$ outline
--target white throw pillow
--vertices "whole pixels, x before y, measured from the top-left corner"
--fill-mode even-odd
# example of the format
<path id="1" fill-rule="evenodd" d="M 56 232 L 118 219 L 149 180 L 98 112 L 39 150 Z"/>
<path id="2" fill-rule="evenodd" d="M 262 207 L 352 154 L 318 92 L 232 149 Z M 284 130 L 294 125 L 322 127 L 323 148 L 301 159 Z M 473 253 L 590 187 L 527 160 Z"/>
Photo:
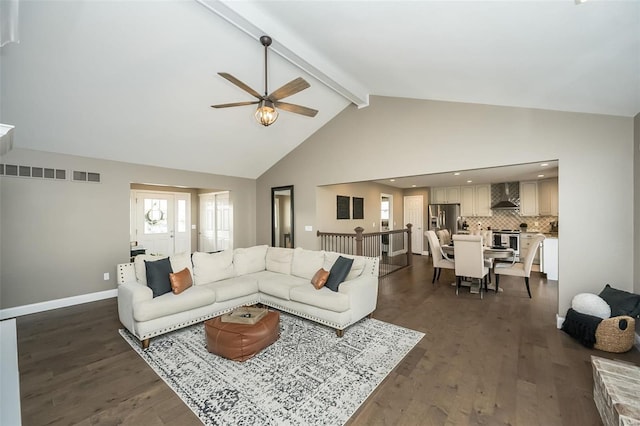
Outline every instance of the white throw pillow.
<path id="1" fill-rule="evenodd" d="M 340 256 L 354 260 L 349 273 L 345 279 L 347 281 L 354 279 L 360 276 L 365 268 L 366 262 L 364 258 L 360 256 L 356 256 L 338 253 L 336 252 L 326 252 L 325 255 L 324 269 L 330 271 L 332 266 L 335 262 Z"/>
<path id="2" fill-rule="evenodd" d="M 192 257 L 193 263 L 193 276 L 195 285 L 205 284 L 236 276 L 233 264 L 233 250 L 225 250 L 220 252 L 214 253 L 195 252 Z"/>
<path id="3" fill-rule="evenodd" d="M 318 270 L 323 267 L 325 259 L 325 251 L 308 250 L 301 248 L 294 249 L 291 273 L 292 275 L 311 280 Z"/>
<path id="4" fill-rule="evenodd" d="M 172 255 L 169 257 L 172 269 L 174 273 L 179 272 L 186 268 L 190 271 L 190 272 L 193 277 L 193 269 L 191 259 L 191 254 L 187 252 L 176 254 Z"/>
<path id="5" fill-rule="evenodd" d="M 611 317 L 611 309 L 607 302 L 596 294 L 586 293 L 580 293 L 573 297 L 572 302 L 572 308 L 579 313 L 595 316 L 604 319 Z"/>
<path id="6" fill-rule="evenodd" d="M 136 276 L 136 280 L 140 283 L 147 285 L 145 260 L 148 261 L 155 261 L 163 259 L 167 257 L 163 255 L 143 254 L 139 254 L 134 259 L 134 267 Z"/>
<path id="7" fill-rule="evenodd" d="M 266 269 L 269 271 L 291 275 L 291 265 L 293 257 L 293 249 L 287 248 L 269 247 L 267 251 L 266 260 Z"/>
<path id="8" fill-rule="evenodd" d="M 234 250 L 233 257 L 233 263 L 237 275 L 243 275 L 256 272 L 264 271 L 266 268 L 266 256 L 268 245 L 262 245 L 246 248 L 239 248 Z"/>

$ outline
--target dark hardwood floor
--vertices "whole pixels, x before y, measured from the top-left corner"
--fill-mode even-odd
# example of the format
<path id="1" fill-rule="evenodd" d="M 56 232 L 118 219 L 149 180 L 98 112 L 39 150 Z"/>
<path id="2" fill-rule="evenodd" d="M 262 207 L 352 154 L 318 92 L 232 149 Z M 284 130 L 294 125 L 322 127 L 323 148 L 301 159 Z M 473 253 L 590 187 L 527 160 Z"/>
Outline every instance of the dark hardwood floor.
<path id="1" fill-rule="evenodd" d="M 532 299 L 528 298 L 523 280 L 506 276 L 501 279 L 502 294 L 488 293 L 482 301 L 478 295 L 464 292 L 457 296 L 450 284 L 454 279 L 452 271 L 443 271 L 439 284 L 431 285 L 432 270 L 430 258 L 415 255 L 413 266 L 381 278 L 378 305 L 374 318 L 424 332 L 426 336 L 382 383 L 349 421 L 349 425 L 601 425 L 592 395 L 591 354 L 640 364 L 640 354 L 635 348 L 624 354 L 612 354 L 584 348 L 556 328 L 557 282 L 544 280 L 538 273 L 532 273 Z M 118 334 L 119 323 L 115 298 L 103 301 L 21 317 L 17 319 L 23 425 L 197 425 L 200 421 Z"/>

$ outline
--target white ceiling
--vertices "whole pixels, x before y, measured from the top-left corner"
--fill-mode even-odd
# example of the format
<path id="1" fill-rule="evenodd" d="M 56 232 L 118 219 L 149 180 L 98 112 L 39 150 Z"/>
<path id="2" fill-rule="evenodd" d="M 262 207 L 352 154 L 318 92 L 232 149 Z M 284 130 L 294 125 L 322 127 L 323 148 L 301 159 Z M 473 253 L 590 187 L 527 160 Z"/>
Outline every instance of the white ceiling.
<path id="1" fill-rule="evenodd" d="M 640 113 L 640 1 L 590 1 L 576 6 L 573 0 L 525 1 L 254 1 L 181 0 L 159 1 L 71 1 L 55 2 L 33 0 L 20 2 L 20 43 L 2 47 L 2 122 L 16 126 L 13 146 L 249 178 L 256 178 L 353 102 L 364 107 L 370 94 L 630 116 Z M 270 91 L 301 75 L 311 83 L 310 88 L 285 100 L 320 110 L 315 119 L 284 112 L 275 124 L 265 129 L 253 120 L 253 106 L 214 110 L 208 105 L 249 100 L 251 96 L 215 74 L 227 71 L 261 93 L 263 85 L 263 51 L 255 32 L 265 32 L 274 38 L 274 48 L 305 68 L 300 68 L 277 54 L 270 55 Z M 231 10 L 224 18 L 212 12 L 206 5 Z"/>
<path id="2" fill-rule="evenodd" d="M 532 181 L 551 178 L 558 177 L 558 161 L 554 160 L 538 163 L 531 163 L 490 168 L 454 171 L 446 173 L 433 174 L 416 176 L 401 177 L 375 181 L 378 183 L 390 186 L 404 189 L 416 187 L 434 187 L 468 185 L 499 183 L 519 181 Z"/>

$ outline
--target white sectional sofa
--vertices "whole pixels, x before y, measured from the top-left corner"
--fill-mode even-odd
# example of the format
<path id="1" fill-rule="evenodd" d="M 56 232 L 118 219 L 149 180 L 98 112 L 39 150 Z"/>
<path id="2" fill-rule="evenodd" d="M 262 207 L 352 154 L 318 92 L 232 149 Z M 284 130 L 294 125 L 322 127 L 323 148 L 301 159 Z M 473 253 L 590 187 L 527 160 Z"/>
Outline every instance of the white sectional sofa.
<path id="1" fill-rule="evenodd" d="M 121 323 L 147 347 L 152 337 L 218 316 L 241 306 L 259 303 L 335 328 L 338 336 L 342 336 L 345 328 L 372 313 L 376 309 L 378 285 L 378 258 L 352 256 L 331 252 L 269 247 L 265 245 L 213 253 L 184 254 L 170 257 L 172 269 L 176 272 L 186 267 L 192 272 L 194 285 L 177 295 L 170 292 L 154 298 L 151 289 L 146 285 L 145 266 L 144 260 L 156 260 L 160 258 L 141 254 L 135 258 L 135 263 L 118 264 L 118 310 Z M 335 292 L 325 287 L 317 289 L 311 284 L 311 279 L 320 268 L 329 271 L 339 256 L 354 259 L 350 272 Z"/>

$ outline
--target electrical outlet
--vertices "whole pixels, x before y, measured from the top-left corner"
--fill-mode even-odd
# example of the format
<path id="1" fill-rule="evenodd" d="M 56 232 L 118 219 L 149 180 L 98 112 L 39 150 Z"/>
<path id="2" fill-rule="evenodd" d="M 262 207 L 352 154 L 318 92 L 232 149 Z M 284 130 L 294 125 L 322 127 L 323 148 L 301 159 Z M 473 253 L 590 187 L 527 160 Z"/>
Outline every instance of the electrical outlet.
<path id="1" fill-rule="evenodd" d="M 106 271 L 103 275 L 103 279 L 106 281 L 108 281 L 110 278 L 110 274 L 107 272 Z"/>
<path id="2" fill-rule="evenodd" d="M 310 225 L 306 225 L 305 227 L 305 231 L 310 232 L 312 231 L 312 226 Z"/>

